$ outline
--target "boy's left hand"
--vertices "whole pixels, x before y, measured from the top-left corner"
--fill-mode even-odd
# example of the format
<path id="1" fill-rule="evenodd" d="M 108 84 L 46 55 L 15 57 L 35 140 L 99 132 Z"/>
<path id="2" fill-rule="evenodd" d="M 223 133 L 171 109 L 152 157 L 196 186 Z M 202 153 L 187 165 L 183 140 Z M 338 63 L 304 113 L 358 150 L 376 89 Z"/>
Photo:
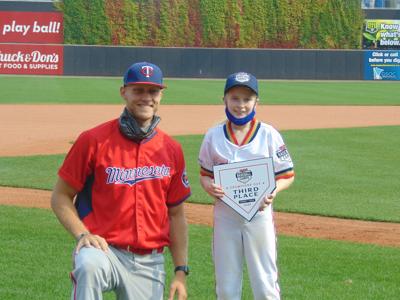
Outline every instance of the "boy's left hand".
<path id="1" fill-rule="evenodd" d="M 271 204 L 276 196 L 276 191 L 272 192 L 274 193 L 269 194 L 264 197 L 263 201 L 261 201 L 259 209 L 259 211 L 262 211 Z"/>

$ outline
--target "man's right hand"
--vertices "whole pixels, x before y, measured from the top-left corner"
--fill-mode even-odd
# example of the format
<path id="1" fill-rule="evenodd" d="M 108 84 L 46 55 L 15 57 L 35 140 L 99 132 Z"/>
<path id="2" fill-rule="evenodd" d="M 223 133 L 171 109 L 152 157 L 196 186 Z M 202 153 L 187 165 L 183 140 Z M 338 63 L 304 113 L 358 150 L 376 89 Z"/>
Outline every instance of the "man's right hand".
<path id="1" fill-rule="evenodd" d="M 88 247 L 86 248 L 92 247 L 103 250 L 103 251 L 107 252 L 109 248 L 108 249 L 108 244 L 105 239 L 100 236 L 89 233 L 86 233 L 78 239 L 77 244 L 75 250 L 76 255 L 82 247 Z"/>

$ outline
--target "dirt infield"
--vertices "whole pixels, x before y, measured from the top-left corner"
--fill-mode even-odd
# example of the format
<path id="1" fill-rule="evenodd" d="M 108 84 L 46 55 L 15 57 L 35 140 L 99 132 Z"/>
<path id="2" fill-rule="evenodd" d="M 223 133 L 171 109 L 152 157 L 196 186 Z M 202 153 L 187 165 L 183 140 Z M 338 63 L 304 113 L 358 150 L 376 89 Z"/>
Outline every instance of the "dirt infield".
<path id="1" fill-rule="evenodd" d="M 13 156 L 43 154 L 66 153 L 74 140 L 80 132 L 103 122 L 118 117 L 122 109 L 122 105 L 0 105 L 0 127 L 2 131 L 2 136 L 0 142 L 0 156 Z M 361 127 L 383 125 L 400 125 L 400 106 L 363 107 L 359 106 L 302 106 L 258 106 L 256 117 L 270 124 L 280 130 L 293 129 L 299 129 Z M 217 105 L 213 106 L 194 105 L 190 106 L 180 105 L 161 105 L 159 113 L 162 119 L 160 126 L 171 135 L 202 134 L 211 126 L 225 119 L 223 107 Z"/>
<path id="2" fill-rule="evenodd" d="M 122 105 L 0 105 L 0 127 L 2 131 L 2 138 L 0 142 L 0 156 L 13 156 L 64 153 L 68 151 L 72 142 L 81 131 L 118 116 L 122 109 Z M 369 107 L 355 106 L 260 106 L 257 111 L 258 118 L 271 124 L 280 130 L 291 129 L 302 129 L 348 127 L 360 127 L 386 125 L 400 125 L 400 106 Z M 275 213 L 278 234 L 350 241 L 400 247 L 400 224 L 358 221 L 283 213 Z M 159 112 L 162 118 L 161 127 L 171 135 L 196 134 L 203 134 L 206 129 L 224 119 L 222 106 L 174 106 L 164 105 Z M 24 189 L 0 188 L 0 204 L 45 208 L 49 208 L 50 192 Z M 199 224 L 212 225 L 212 206 L 206 205 L 197 205 L 187 203 L 186 209 L 189 222 Z"/>
<path id="3" fill-rule="evenodd" d="M 376 244 L 386 246 L 400 247 L 400 224 L 387 223 L 381 222 L 371 222 L 333 218 L 286 213 L 274 212 L 274 218 L 278 234 L 283 234 L 291 236 L 300 236 L 310 238 L 318 238 L 372 244 Z M 47 191 L 13 188 L 0 188 L 0 203 L 7 205 L 27 207 L 33 207 L 49 209 L 51 192 Z M 212 205 L 203 205 L 188 203 L 185 204 L 186 215 L 189 223 L 212 226 Z"/>

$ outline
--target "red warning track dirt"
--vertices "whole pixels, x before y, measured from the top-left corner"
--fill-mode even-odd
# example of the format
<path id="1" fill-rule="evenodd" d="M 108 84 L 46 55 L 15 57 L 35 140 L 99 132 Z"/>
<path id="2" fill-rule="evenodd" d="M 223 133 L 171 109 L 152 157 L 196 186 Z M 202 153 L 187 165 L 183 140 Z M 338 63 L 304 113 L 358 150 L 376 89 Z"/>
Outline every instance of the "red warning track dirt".
<path id="1" fill-rule="evenodd" d="M 44 154 L 66 153 L 70 147 L 72 142 L 81 131 L 118 116 L 122 109 L 122 105 L 0 105 L 0 126 L 2 133 L 2 138 L 0 142 L 0 156 L 14 156 Z M 298 129 L 361 127 L 388 125 L 400 125 L 400 106 L 367 107 L 357 106 L 260 106 L 257 110 L 257 118 L 271 124 L 279 130 Z M 387 246 L 400 247 L 400 223 L 370 222 L 285 213 L 275 213 L 275 217 L 278 234 L 376 244 Z M 210 127 L 224 119 L 223 108 L 219 106 L 204 106 L 162 105 L 159 113 L 162 119 L 160 126 L 171 135 L 202 134 Z M 10 188 L 2 187 L 0 191 L 0 204 L 31 207 L 49 208 L 50 192 L 35 190 Z M 186 203 L 186 213 L 190 223 L 207 225 L 212 226 L 212 206 Z"/>

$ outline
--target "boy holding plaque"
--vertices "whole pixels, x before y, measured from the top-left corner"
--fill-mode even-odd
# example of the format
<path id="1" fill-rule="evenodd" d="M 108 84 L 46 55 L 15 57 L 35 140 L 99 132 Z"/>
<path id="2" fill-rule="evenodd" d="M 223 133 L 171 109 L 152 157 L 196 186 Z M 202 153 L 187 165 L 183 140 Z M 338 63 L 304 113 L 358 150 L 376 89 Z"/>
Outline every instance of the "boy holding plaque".
<path id="1" fill-rule="evenodd" d="M 241 299 L 242 285 L 243 261 L 246 260 L 254 299 L 280 299 L 276 258 L 276 238 L 273 217 L 272 203 L 277 193 L 289 187 L 294 179 L 293 163 L 281 136 L 278 131 L 271 126 L 255 119 L 255 110 L 259 101 L 257 79 L 249 73 L 239 72 L 228 76 L 225 86 L 223 98 L 227 120 L 220 124 L 208 130 L 202 143 L 199 155 L 200 173 L 200 181 L 204 190 L 215 199 L 214 212 L 213 255 L 215 269 L 217 298 L 230 300 Z M 271 194 L 262 194 L 259 210 L 249 222 L 233 209 L 220 200 L 225 194 L 223 188 L 214 182 L 213 167 L 218 165 L 249 161 L 250 160 L 272 157 L 276 188 Z M 241 169 L 236 176 L 238 181 L 245 182 L 252 176 L 252 172 L 246 169 Z M 247 187 L 236 191 L 234 197 L 240 193 L 244 194 L 248 191 L 255 194 L 256 188 Z"/>

